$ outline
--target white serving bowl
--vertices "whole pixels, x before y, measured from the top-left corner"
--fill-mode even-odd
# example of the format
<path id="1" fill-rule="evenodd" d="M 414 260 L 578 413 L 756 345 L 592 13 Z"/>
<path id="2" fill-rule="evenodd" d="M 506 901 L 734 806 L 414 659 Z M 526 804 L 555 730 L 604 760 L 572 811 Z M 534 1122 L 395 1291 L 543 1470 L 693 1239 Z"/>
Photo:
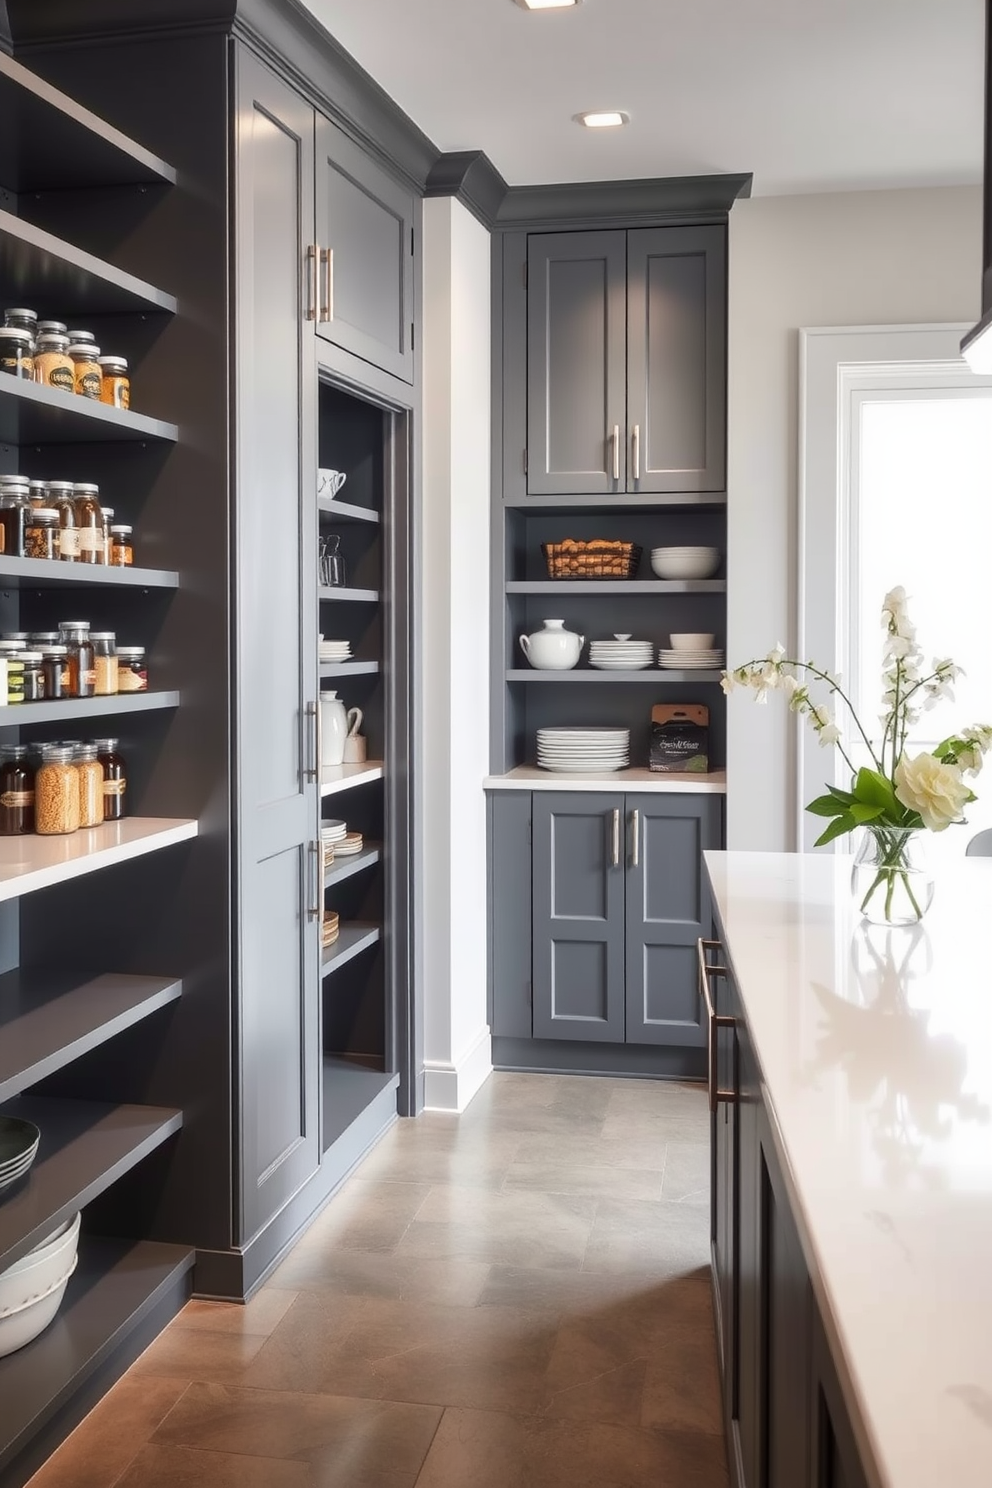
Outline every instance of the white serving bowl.
<path id="1" fill-rule="evenodd" d="M 654 573 L 662 579 L 704 579 L 712 576 L 719 566 L 721 557 L 720 550 L 713 547 L 689 551 L 666 549 L 653 550 L 651 556 L 651 566 Z"/>
<path id="2" fill-rule="evenodd" d="M 81 1216 L 77 1213 L 69 1224 L 50 1235 L 38 1246 L 0 1274 L 0 1319 L 7 1313 L 21 1308 L 33 1298 L 46 1294 L 59 1278 L 67 1276 L 77 1251 Z"/>
<path id="3" fill-rule="evenodd" d="M 46 1289 L 35 1293 L 18 1306 L 0 1311 L 0 1357 L 4 1357 L 27 1345 L 52 1323 L 61 1304 L 66 1288 L 76 1266 L 78 1258 L 74 1252 L 71 1260 L 62 1275 L 55 1278 Z"/>
<path id="4" fill-rule="evenodd" d="M 672 650 L 681 651 L 706 651 L 712 648 L 715 638 L 714 634 L 694 633 L 672 633 L 670 637 Z"/>

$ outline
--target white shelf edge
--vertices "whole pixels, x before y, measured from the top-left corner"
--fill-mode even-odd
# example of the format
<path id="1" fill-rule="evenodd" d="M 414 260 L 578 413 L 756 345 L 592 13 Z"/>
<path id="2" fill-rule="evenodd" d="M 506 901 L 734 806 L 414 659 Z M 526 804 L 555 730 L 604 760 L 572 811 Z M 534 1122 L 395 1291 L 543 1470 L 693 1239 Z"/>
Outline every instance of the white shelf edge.
<path id="1" fill-rule="evenodd" d="M 199 830 L 196 820 L 134 817 L 77 832 L 68 836 L 32 836 L 0 838 L 0 902 L 7 901 L 194 838 Z"/>
<path id="2" fill-rule="evenodd" d="M 322 799 L 362 784 L 382 779 L 384 774 L 384 761 L 368 761 L 361 764 L 348 764 L 325 768 L 321 773 L 320 794 Z"/>
<path id="3" fill-rule="evenodd" d="M 488 791 L 507 790 L 576 791 L 603 792 L 611 789 L 620 792 L 635 790 L 639 793 L 710 794 L 727 794 L 726 771 L 717 771 L 706 774 L 666 774 L 642 768 L 631 768 L 614 772 L 564 773 L 543 770 L 535 766 L 519 766 L 502 775 L 485 776 L 482 787 Z"/>

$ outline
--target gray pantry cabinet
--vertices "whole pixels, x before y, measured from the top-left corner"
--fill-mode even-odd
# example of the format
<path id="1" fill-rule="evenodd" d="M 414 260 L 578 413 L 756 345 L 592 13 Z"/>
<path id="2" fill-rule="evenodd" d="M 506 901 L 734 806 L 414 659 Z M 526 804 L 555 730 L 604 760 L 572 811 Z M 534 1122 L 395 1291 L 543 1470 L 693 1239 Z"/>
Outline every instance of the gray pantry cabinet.
<path id="1" fill-rule="evenodd" d="M 531 496 L 696 493 L 725 490 L 726 331 L 726 228 L 706 224 L 598 231 L 531 233 L 527 243 L 527 390 L 525 452 L 527 492 Z"/>
<path id="2" fill-rule="evenodd" d="M 760 1074 L 734 983 L 716 942 L 703 952 L 715 1018 L 715 1058 L 710 1077 L 712 1188 L 711 1218 L 712 1274 L 728 1456 L 734 1488 L 867 1488 L 867 1481 L 810 1280 L 810 1275 L 764 1103 Z"/>
<path id="3" fill-rule="evenodd" d="M 527 795 L 492 793 L 491 822 L 493 1034 L 499 1038 L 658 1046 L 695 1051 L 706 1041 L 696 997 L 695 944 L 711 923 L 710 897 L 702 872 L 702 850 L 719 845 L 722 829 L 721 796 L 548 791 Z M 521 848 L 530 855 L 530 875 L 522 871 Z"/>

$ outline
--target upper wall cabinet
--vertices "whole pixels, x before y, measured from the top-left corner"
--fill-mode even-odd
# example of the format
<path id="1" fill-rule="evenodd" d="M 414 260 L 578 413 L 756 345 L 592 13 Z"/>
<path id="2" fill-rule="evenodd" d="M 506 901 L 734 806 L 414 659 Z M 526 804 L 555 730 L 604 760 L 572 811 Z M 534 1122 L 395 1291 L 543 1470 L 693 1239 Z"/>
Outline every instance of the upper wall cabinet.
<path id="1" fill-rule="evenodd" d="M 593 495 L 718 492 L 725 489 L 726 315 L 726 231 L 722 225 L 529 235 L 527 267 L 527 490 L 530 495 Z"/>
<path id="2" fill-rule="evenodd" d="M 316 127 L 318 280 L 316 327 L 319 336 L 409 383 L 414 381 L 414 195 L 370 159 L 345 133 L 319 114 Z"/>

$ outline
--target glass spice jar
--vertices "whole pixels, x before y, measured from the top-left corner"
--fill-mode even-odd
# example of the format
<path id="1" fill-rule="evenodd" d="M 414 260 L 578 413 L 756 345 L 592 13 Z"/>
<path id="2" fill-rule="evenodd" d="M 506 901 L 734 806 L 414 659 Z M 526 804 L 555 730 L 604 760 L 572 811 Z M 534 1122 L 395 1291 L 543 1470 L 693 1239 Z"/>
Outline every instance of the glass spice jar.
<path id="1" fill-rule="evenodd" d="M 91 483 L 75 483 L 73 487 L 76 526 L 78 531 L 79 561 L 92 564 L 101 563 L 104 551 L 104 539 L 101 506 L 99 500 L 99 486 Z"/>
<path id="2" fill-rule="evenodd" d="M 127 770 L 125 759 L 118 751 L 118 740 L 114 738 L 94 740 L 98 760 L 103 770 L 103 819 L 108 822 L 122 819 L 126 813 Z"/>
<path id="3" fill-rule="evenodd" d="M 94 650 L 90 635 L 89 622 L 69 621 L 60 624 L 61 643 L 68 648 L 69 691 L 68 696 L 78 698 L 93 697 L 96 680 Z"/>
<path id="4" fill-rule="evenodd" d="M 25 556 L 34 559 L 56 560 L 58 556 L 59 512 L 49 508 L 40 507 L 31 511 L 27 517 L 25 529 Z"/>
<path id="5" fill-rule="evenodd" d="M 33 650 L 42 650 L 47 646 L 59 644 L 59 631 L 45 631 L 43 632 L 32 632 L 27 635 L 26 639 L 29 644 L 29 648 Z"/>
<path id="6" fill-rule="evenodd" d="M 37 335 L 56 334 L 65 336 L 68 341 L 68 332 L 66 323 L 56 320 L 44 319 L 37 322 Z"/>
<path id="7" fill-rule="evenodd" d="M 44 386 L 60 389 L 72 393 L 75 387 L 75 365 L 69 353 L 69 339 L 64 333 L 44 332 L 39 328 L 34 361 L 35 381 Z"/>
<path id="8" fill-rule="evenodd" d="M 7 704 L 11 706 L 23 703 L 24 699 L 24 663 L 19 655 L 12 655 L 8 652 L 6 656 L 6 670 Z"/>
<path id="9" fill-rule="evenodd" d="M 9 745 L 0 750 L 0 836 L 30 835 L 34 830 L 35 781 L 35 770 L 31 761 L 29 747 L 25 745 Z"/>
<path id="10" fill-rule="evenodd" d="M 72 746 L 48 745 L 42 747 L 42 760 L 35 777 L 35 831 L 40 835 L 66 835 L 76 832 L 80 825 L 80 791 L 78 771 L 72 761 L 73 751 Z"/>
<path id="11" fill-rule="evenodd" d="M 132 526 L 124 524 L 117 524 L 110 527 L 111 544 L 110 553 L 110 563 L 115 566 L 133 566 L 134 560 L 133 540 L 132 536 L 133 530 Z"/>
<path id="12" fill-rule="evenodd" d="M 112 696 L 118 693 L 118 672 L 119 668 L 116 647 L 116 636 L 114 632 L 91 632 L 90 637 L 94 651 L 95 686 L 94 691 L 95 696 Z"/>
<path id="13" fill-rule="evenodd" d="M 31 511 L 27 482 L 17 484 L 9 483 L 3 488 L 3 493 L 0 497 L 0 549 L 6 557 L 23 557 L 25 550 L 25 530 L 27 518 Z"/>
<path id="14" fill-rule="evenodd" d="M 28 308 L 11 308 L 4 311 L 4 326 L 27 331 L 34 340 L 38 332 L 38 321 L 37 312 Z"/>
<path id="15" fill-rule="evenodd" d="M 140 646 L 117 646 L 118 670 L 118 693 L 140 692 L 148 690 L 148 675 L 145 662 L 145 648 Z"/>
<path id="16" fill-rule="evenodd" d="M 103 790 L 103 768 L 97 758 L 97 749 L 94 743 L 79 743 L 74 750 L 73 759 L 78 775 L 79 799 L 79 826 L 85 828 L 100 825 L 104 819 Z"/>
<path id="17" fill-rule="evenodd" d="M 84 341 L 70 344 L 68 350 L 74 366 L 74 390 L 77 395 L 100 401 L 102 390 L 102 372 L 98 359 L 101 349 L 94 343 Z"/>
<path id="18" fill-rule="evenodd" d="M 30 479 L 28 482 L 30 506 L 36 510 L 50 505 L 47 496 L 47 484 L 44 480 Z"/>
<path id="19" fill-rule="evenodd" d="M 88 330 L 81 330 L 68 327 L 66 333 L 68 336 L 71 344 L 84 344 L 93 347 L 96 341 L 96 337 L 94 333 Z"/>
<path id="20" fill-rule="evenodd" d="M 79 543 L 76 522 L 73 483 L 65 481 L 48 481 L 46 488 L 46 506 L 56 511 L 59 518 L 58 547 L 58 556 L 62 561 L 77 562 L 79 555 Z"/>
<path id="21" fill-rule="evenodd" d="M 126 410 L 130 408 L 130 382 L 128 374 L 128 364 L 126 358 L 115 356 L 101 356 L 99 362 L 102 376 L 101 387 L 101 401 L 109 406 Z"/>
<path id="22" fill-rule="evenodd" d="M 23 662 L 23 698 L 25 702 L 35 702 L 44 700 L 45 694 L 42 652 L 38 651 L 26 650 L 17 654 L 14 659 Z"/>
<path id="23" fill-rule="evenodd" d="M 114 508 L 103 505 L 101 510 L 103 535 L 103 547 L 99 561 L 108 566 L 111 561 L 111 524 L 114 514 Z"/>
<path id="24" fill-rule="evenodd" d="M 71 680 L 68 657 L 68 647 L 62 644 L 54 644 L 42 647 L 42 662 L 45 696 L 47 700 L 58 700 L 70 696 Z"/>
<path id="25" fill-rule="evenodd" d="M 0 327 L 0 372 L 24 380 L 34 380 L 34 343 L 29 331 L 10 326 Z"/>

